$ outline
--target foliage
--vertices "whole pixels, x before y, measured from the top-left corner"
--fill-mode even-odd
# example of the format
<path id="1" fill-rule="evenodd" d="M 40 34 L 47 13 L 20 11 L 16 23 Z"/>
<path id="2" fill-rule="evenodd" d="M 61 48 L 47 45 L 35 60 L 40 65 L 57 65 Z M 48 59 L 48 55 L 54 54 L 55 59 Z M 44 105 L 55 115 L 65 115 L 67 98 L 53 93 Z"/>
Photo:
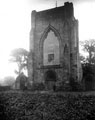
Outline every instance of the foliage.
<path id="1" fill-rule="evenodd" d="M 15 82 L 15 78 L 11 76 L 6 76 L 4 79 L 3 85 L 10 86 Z"/>
<path id="2" fill-rule="evenodd" d="M 91 40 L 85 40 L 84 42 L 80 42 L 81 46 L 82 46 L 84 51 L 88 53 L 88 56 L 86 60 L 88 63 L 93 64 L 94 63 L 95 65 L 95 40 L 93 39 L 89 39 Z"/>
<path id="3" fill-rule="evenodd" d="M 31 87 L 31 90 L 34 91 L 40 91 L 45 90 L 45 85 L 42 83 L 33 83 Z"/>
<path id="4" fill-rule="evenodd" d="M 95 119 L 95 95 L 86 95 L 86 93 L 82 94 L 83 93 L 63 93 L 65 94 L 57 93 L 58 94 L 41 93 L 19 92 L 15 92 L 11 91 L 13 92 L 4 92 L 0 93 L 0 118 L 6 120 L 44 120 L 86 120 Z"/>
<path id="5" fill-rule="evenodd" d="M 82 83 L 80 83 L 72 77 L 70 79 L 70 83 L 71 91 L 76 91 L 74 92 L 79 91 L 83 91 L 83 86 L 80 84 Z"/>
<path id="6" fill-rule="evenodd" d="M 94 73 L 95 69 L 95 40 L 93 39 L 89 39 L 91 40 L 86 40 L 83 42 L 81 42 L 81 46 L 82 46 L 84 51 L 89 54 L 88 55 L 86 58 L 84 56 L 80 55 L 80 59 L 82 63 L 83 75 L 83 81 L 85 85 L 85 89 L 88 90 L 94 90 L 95 89 L 94 86 L 95 81 L 94 83 L 95 79 L 95 71 Z"/>
<path id="7" fill-rule="evenodd" d="M 83 65 L 82 63 L 83 72 L 83 76 L 86 77 L 88 73 L 89 74 L 94 75 L 95 74 L 94 70 L 95 72 L 95 65 L 88 63 L 84 63 Z"/>
<path id="8" fill-rule="evenodd" d="M 10 61 L 12 62 L 16 62 L 18 66 L 18 72 L 16 69 L 15 72 L 16 74 L 20 74 L 21 73 L 23 69 L 27 68 L 28 60 L 28 53 L 29 55 L 28 51 L 22 48 L 17 48 L 19 49 L 14 49 L 11 54 L 11 58 Z"/>
<path id="9" fill-rule="evenodd" d="M 11 87 L 9 86 L 0 86 L 0 92 L 3 91 L 7 91 L 11 90 Z"/>
<path id="10" fill-rule="evenodd" d="M 84 89 L 88 90 L 92 90 L 95 89 L 94 86 L 95 81 L 94 83 L 95 79 L 95 65 L 93 64 L 88 63 L 84 63 L 82 64 L 83 74 L 83 79 L 85 83 L 85 87 L 87 87 Z"/>
<path id="11" fill-rule="evenodd" d="M 61 86 L 56 86 L 56 87 L 55 91 L 58 92 L 67 91 L 71 91 L 71 87 L 70 87 L 69 83 L 62 82 L 60 85 Z"/>
<path id="12" fill-rule="evenodd" d="M 79 58 L 81 63 L 86 63 L 86 58 L 81 54 L 80 53 Z"/>

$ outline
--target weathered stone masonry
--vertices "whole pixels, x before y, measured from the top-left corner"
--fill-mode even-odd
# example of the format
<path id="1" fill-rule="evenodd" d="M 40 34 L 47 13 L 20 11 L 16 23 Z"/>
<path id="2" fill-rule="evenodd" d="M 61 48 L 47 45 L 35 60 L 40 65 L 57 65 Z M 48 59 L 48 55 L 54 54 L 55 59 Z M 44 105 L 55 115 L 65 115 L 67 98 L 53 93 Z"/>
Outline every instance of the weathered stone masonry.
<path id="1" fill-rule="evenodd" d="M 38 12 L 34 11 L 32 11 L 32 15 L 31 18 L 32 18 L 31 22 L 30 41 L 30 53 L 28 69 L 29 79 L 31 81 L 39 83 L 42 82 L 47 84 L 48 83 L 49 84 L 48 88 L 51 89 L 53 85 L 60 86 L 60 85 L 63 81 L 64 83 L 68 81 L 69 82 L 71 76 L 76 79 L 77 77 L 77 80 L 80 80 L 80 67 L 79 56 L 78 37 L 78 20 L 75 19 L 73 9 L 73 5 L 74 4 L 66 2 L 64 6 L 58 7 L 51 9 L 43 11 Z M 51 84 L 51 88 L 50 86 Z"/>

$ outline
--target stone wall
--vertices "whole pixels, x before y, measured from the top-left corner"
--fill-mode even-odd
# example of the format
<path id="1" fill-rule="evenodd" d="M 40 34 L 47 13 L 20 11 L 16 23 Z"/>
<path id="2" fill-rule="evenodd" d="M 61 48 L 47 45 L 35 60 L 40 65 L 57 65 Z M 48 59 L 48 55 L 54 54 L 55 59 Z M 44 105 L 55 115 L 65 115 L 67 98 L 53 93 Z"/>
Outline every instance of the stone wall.
<path id="1" fill-rule="evenodd" d="M 78 22 L 74 17 L 73 9 L 73 5 L 74 4 L 66 2 L 64 6 L 60 7 L 58 7 L 48 10 L 38 12 L 34 11 L 32 13 L 32 22 L 30 34 L 30 51 L 32 51 L 34 56 L 33 57 L 32 61 L 31 63 L 31 58 L 29 58 L 29 68 L 28 66 L 29 79 L 30 81 L 41 82 L 45 83 L 45 73 L 50 70 L 55 71 L 57 78 L 56 84 L 58 85 L 59 84 L 62 82 L 69 81 L 71 76 L 72 76 L 75 78 L 77 78 L 78 72 L 78 57 L 79 53 L 78 48 Z M 44 43 L 50 31 L 54 33 L 55 36 L 58 40 L 59 45 L 59 62 L 57 62 L 57 64 L 56 65 L 54 61 L 53 64 L 46 64 L 46 62 L 44 56 Z M 56 57 L 57 60 L 58 58 L 58 57 Z M 30 76 L 32 75 L 33 77 Z M 55 57 L 54 59 L 55 61 Z"/>

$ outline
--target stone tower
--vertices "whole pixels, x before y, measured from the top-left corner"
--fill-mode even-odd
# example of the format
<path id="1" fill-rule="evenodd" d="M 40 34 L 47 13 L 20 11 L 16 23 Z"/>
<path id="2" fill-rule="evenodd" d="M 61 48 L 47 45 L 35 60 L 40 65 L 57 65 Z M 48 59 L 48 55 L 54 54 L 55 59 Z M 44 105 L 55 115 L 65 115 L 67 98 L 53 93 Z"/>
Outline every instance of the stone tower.
<path id="1" fill-rule="evenodd" d="M 67 2 L 63 5 L 65 6 L 58 7 L 51 9 L 38 12 L 34 11 L 32 11 L 31 22 L 30 41 L 30 54 L 29 59 L 28 70 L 29 80 L 36 83 L 43 83 L 46 85 L 47 89 L 52 89 L 55 84 L 55 86 L 59 86 L 63 83 L 65 83 L 69 82 L 71 77 L 75 78 L 74 79 L 79 81 L 81 79 L 81 75 L 80 71 L 81 71 L 79 58 L 79 54 L 78 35 L 78 20 L 75 19 L 74 14 L 73 4 L 68 2 Z"/>

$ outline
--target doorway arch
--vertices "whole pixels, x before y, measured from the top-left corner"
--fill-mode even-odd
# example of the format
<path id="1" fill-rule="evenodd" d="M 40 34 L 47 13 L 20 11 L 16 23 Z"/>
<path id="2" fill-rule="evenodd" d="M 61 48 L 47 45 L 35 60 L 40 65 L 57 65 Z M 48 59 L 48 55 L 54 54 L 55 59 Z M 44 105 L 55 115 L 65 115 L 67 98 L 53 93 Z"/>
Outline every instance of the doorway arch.
<path id="1" fill-rule="evenodd" d="M 55 91 L 56 87 L 56 83 L 57 77 L 56 76 L 56 72 L 52 70 L 48 70 L 45 74 L 45 81 L 46 87 L 48 90 L 52 90 Z"/>

